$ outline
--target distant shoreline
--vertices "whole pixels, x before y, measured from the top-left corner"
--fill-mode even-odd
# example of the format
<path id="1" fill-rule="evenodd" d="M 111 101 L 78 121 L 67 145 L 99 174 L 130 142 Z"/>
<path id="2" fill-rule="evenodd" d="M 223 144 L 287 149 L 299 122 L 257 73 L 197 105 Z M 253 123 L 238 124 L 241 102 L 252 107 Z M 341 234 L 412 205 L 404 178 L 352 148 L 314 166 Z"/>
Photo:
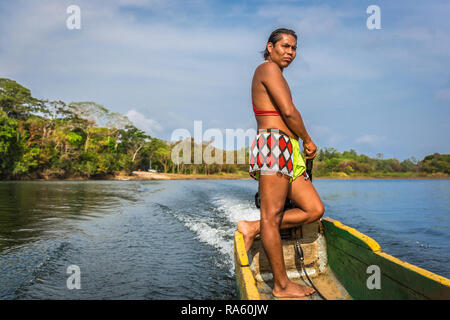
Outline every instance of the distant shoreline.
<path id="1" fill-rule="evenodd" d="M 0 180 L 1 181 L 132 181 L 155 180 L 237 180 L 254 180 L 245 172 L 236 173 L 208 174 L 187 174 L 165 173 L 155 173 L 143 171 L 134 171 L 131 175 L 125 174 L 91 177 L 70 177 L 66 178 L 48 177 L 41 178 L 28 176 L 17 179 Z M 350 176 L 337 173 L 336 175 L 330 176 L 313 176 L 313 180 L 361 180 L 368 179 L 372 180 L 395 179 L 400 179 L 404 180 L 411 179 L 415 180 L 419 179 L 436 180 L 441 180 L 450 179 L 450 175 L 440 174 L 417 176 Z"/>
<path id="2" fill-rule="evenodd" d="M 248 176 L 248 173 L 232 174 L 224 173 L 226 174 L 213 174 L 209 175 L 201 174 L 183 174 L 161 173 L 155 173 L 134 171 L 131 176 L 116 176 L 113 180 L 198 180 L 202 179 L 221 180 L 237 179 L 246 180 L 254 180 Z M 383 176 L 379 177 L 375 176 L 338 176 L 316 177 L 313 174 L 313 179 L 326 179 L 341 180 L 346 179 L 351 180 L 374 179 L 450 179 L 450 176 L 441 175 L 429 176 L 413 176 L 409 177 L 387 176 Z"/>

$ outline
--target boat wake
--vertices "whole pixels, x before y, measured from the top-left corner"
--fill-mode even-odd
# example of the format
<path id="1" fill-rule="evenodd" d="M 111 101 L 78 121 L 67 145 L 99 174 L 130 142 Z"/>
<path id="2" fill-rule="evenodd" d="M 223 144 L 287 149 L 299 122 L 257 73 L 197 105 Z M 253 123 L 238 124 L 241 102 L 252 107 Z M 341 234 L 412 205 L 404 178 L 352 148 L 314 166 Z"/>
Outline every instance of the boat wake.
<path id="1" fill-rule="evenodd" d="M 182 213 L 175 216 L 180 221 L 190 230 L 195 233 L 198 240 L 211 246 L 217 250 L 220 254 L 224 256 L 224 259 L 217 259 L 218 267 L 226 268 L 231 276 L 234 275 L 233 248 L 233 240 L 234 232 L 237 228 L 237 222 L 241 220 L 259 220 L 259 210 L 254 206 L 253 202 L 227 196 L 218 196 L 210 200 L 214 210 L 207 210 L 207 212 L 191 214 Z"/>

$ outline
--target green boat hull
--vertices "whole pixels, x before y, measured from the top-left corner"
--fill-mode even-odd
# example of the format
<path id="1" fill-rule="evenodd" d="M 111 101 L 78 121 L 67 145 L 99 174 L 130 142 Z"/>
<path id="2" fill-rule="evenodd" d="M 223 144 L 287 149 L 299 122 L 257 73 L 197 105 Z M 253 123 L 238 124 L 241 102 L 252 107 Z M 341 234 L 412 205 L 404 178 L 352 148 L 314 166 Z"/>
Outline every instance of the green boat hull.
<path id="1" fill-rule="evenodd" d="M 382 251 L 380 246 L 376 241 L 352 228 L 330 218 L 324 218 L 319 222 L 289 230 L 292 237 L 283 239 L 283 249 L 287 271 L 291 280 L 302 284 L 309 285 L 305 282 L 304 272 L 297 260 L 294 249 L 295 239 L 293 234 L 301 234 L 303 238 L 300 242 L 305 254 L 306 271 L 316 286 L 324 295 L 328 299 L 381 299 L 385 300 L 398 299 L 404 300 L 417 299 L 421 300 L 434 299 L 450 300 L 450 280 L 396 258 Z M 247 255 L 242 233 L 235 231 L 234 251 L 236 278 L 236 284 L 239 298 L 252 300 L 267 299 L 276 299 L 271 293 L 272 283 L 270 266 L 259 239 L 255 239 L 252 249 Z M 318 299 L 317 294 L 299 299 Z"/>

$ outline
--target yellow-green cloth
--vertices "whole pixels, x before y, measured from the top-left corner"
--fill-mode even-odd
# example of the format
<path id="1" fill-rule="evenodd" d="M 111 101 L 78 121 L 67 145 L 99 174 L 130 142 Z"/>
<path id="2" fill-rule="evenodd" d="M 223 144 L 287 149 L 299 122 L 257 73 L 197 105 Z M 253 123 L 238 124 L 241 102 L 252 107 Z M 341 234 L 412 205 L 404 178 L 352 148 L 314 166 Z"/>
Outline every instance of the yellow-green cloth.
<path id="1" fill-rule="evenodd" d="M 303 156 L 300 152 L 300 149 L 298 140 L 291 138 L 290 138 L 293 148 L 293 177 L 289 179 L 291 180 L 288 182 L 292 183 L 295 179 L 303 174 L 306 169 L 306 166 L 304 161 Z"/>

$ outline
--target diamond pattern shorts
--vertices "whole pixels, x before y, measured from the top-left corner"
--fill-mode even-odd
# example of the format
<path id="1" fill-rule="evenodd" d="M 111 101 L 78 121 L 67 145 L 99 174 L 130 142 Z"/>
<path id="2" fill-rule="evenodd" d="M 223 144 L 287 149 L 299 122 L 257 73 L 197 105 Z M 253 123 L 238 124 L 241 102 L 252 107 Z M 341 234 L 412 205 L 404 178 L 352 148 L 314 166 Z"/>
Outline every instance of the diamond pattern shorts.
<path id="1" fill-rule="evenodd" d="M 253 142 L 250 152 L 249 173 L 252 178 L 258 180 L 260 174 L 274 174 L 279 172 L 289 177 L 291 183 L 297 176 L 306 174 L 304 163 L 299 151 L 298 141 L 291 139 L 287 134 L 280 130 L 276 129 L 263 129 L 258 131 L 258 134 Z"/>

